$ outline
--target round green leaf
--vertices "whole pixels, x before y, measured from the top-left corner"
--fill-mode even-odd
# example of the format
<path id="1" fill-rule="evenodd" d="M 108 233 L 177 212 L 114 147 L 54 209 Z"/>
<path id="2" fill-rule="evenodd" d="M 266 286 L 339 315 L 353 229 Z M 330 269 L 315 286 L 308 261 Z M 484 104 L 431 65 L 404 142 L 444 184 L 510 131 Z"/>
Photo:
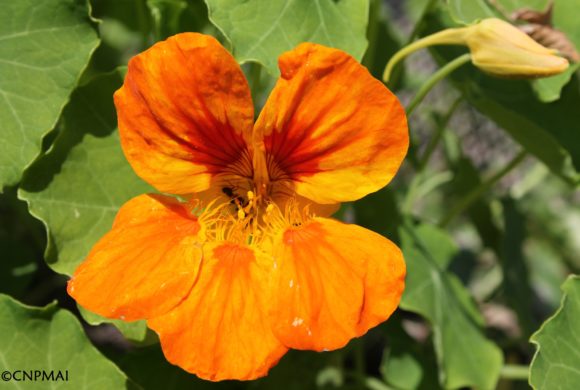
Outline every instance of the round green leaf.
<path id="1" fill-rule="evenodd" d="M 205 0 L 208 6 L 210 19 L 224 34 L 230 41 L 233 47 L 233 53 L 239 62 L 255 61 L 264 65 L 272 75 L 278 75 L 277 60 L 280 54 L 291 49 L 303 42 L 313 42 L 341 49 L 361 60 L 367 45 L 366 33 L 368 17 L 369 1 L 365 0 L 249 0 L 241 2 L 237 0 Z"/>
<path id="2" fill-rule="evenodd" d="M 122 152 L 116 126 L 116 116 L 112 95 L 122 83 L 122 75 L 118 72 L 95 78 L 91 83 L 76 90 L 64 111 L 59 134 L 52 149 L 34 163 L 25 175 L 19 196 L 29 203 L 30 212 L 44 223 L 49 235 L 49 247 L 45 256 L 48 263 L 55 271 L 70 275 L 87 255 L 94 244 L 111 228 L 114 217 L 122 204 L 135 196 L 152 190 L 134 174 Z"/>
<path id="3" fill-rule="evenodd" d="M 85 86 L 79 88 L 73 93 L 70 104 L 64 109 L 59 135 L 50 151 L 35 162 L 25 174 L 19 196 L 28 202 L 30 212 L 45 224 L 49 237 L 49 242 L 45 257 L 48 264 L 57 272 L 71 275 L 88 254 L 93 245 L 111 228 L 115 215 L 123 203 L 135 196 L 152 190 L 134 174 L 122 152 L 118 135 L 115 110 L 112 97 L 115 90 L 121 86 L 123 77 L 120 71 L 95 78 Z M 117 320 L 115 324 L 128 339 L 140 341 L 146 337 L 146 324 L 142 321 L 128 323 Z M 85 317 L 89 323 L 94 324 L 111 321 L 91 313 Z"/>
<path id="4" fill-rule="evenodd" d="M 42 137 L 53 129 L 63 108 L 66 103 L 90 57 L 99 42 L 93 23 L 89 17 L 86 1 L 80 0 L 0 0 L 0 106 L 0 121 L 2 125 L 0 136 L 0 191 L 4 186 L 16 184 L 20 180 L 22 172 L 35 158 L 41 150 Z"/>
<path id="5" fill-rule="evenodd" d="M 69 311 L 58 309 L 54 303 L 42 308 L 26 306 L 5 295 L 0 295 L 0 354 L 1 370 L 13 373 L 17 370 L 44 370 L 48 374 L 53 370 L 55 379 L 60 371 L 63 378 L 68 378 L 68 380 L 48 381 L 3 381 L 3 388 L 18 389 L 22 388 L 31 389 L 61 388 L 82 389 L 114 389 L 125 388 L 128 379 L 115 365 L 106 358 L 90 343 L 77 319 Z"/>
<path id="6" fill-rule="evenodd" d="M 145 320 L 128 322 L 116 319 L 112 319 L 106 318 L 85 309 L 79 305 L 77 305 L 82 317 L 91 325 L 99 325 L 105 323 L 109 323 L 115 326 L 127 339 L 141 343 L 147 338 L 147 328 Z M 154 342 L 158 341 L 156 338 Z"/>

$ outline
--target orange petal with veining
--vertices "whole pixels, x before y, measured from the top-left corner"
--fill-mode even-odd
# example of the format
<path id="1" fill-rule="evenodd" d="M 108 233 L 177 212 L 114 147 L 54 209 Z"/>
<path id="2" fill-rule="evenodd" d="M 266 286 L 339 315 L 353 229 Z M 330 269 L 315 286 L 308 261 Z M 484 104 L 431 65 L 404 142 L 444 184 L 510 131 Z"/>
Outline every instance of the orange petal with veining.
<path id="1" fill-rule="evenodd" d="M 251 172 L 251 160 L 247 145 L 253 125 L 253 107 L 249 87 L 241 69 L 233 57 L 213 37 L 195 33 L 182 33 L 156 44 L 149 49 L 131 59 L 123 86 L 114 94 L 122 145 L 125 155 L 137 174 L 161 192 L 176 194 L 185 194 L 207 190 L 214 176 L 222 174 L 249 176 Z"/>
<path id="2" fill-rule="evenodd" d="M 316 218 L 298 227 L 290 227 L 279 234 L 273 248 L 275 261 L 270 318 L 275 335 L 287 347 L 296 349 L 329 350 L 343 347 L 350 339 L 363 335 L 371 328 L 386 320 L 397 307 L 404 288 L 405 264 L 400 249 L 389 240 L 373 232 L 356 225 L 342 223 L 332 219 Z"/>
<path id="3" fill-rule="evenodd" d="M 168 361 L 202 378 L 214 381 L 228 379 L 249 380 L 264 376 L 287 350 L 274 336 L 271 330 L 267 316 L 268 263 L 263 264 L 251 248 L 237 244 L 223 242 L 207 243 L 204 247 L 204 257 L 197 282 L 188 297 L 177 307 L 167 314 L 148 321 L 148 326 L 158 333 L 164 353 Z"/>
<path id="4" fill-rule="evenodd" d="M 109 318 L 119 318 L 130 321 L 161 315 L 176 306 L 191 290 L 197 275 L 201 258 L 201 251 L 198 236 L 200 227 L 196 218 L 190 215 L 186 207 L 173 198 L 160 195 L 141 195 L 127 202 L 120 210 L 115 220 L 112 230 L 103 237 L 93 248 L 85 261 L 77 268 L 68 284 L 68 293 L 84 308 Z"/>
<path id="5" fill-rule="evenodd" d="M 342 51 L 306 42 L 293 50 L 285 53 L 279 59 L 281 75 L 254 127 L 254 144 L 265 146 L 271 180 L 291 181 L 297 193 L 318 203 L 336 203 L 356 200 L 385 186 L 393 178 L 408 149 L 408 132 L 405 112 L 398 100 L 381 82 L 373 78 L 368 71 L 353 58 Z"/>

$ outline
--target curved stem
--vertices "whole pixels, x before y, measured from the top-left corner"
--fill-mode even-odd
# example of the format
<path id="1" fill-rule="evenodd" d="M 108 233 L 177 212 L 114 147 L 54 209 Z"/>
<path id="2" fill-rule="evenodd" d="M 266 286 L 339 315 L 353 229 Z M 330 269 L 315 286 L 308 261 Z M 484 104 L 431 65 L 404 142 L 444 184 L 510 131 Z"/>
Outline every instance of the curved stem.
<path id="1" fill-rule="evenodd" d="M 465 35 L 467 28 L 452 28 L 443 30 L 418 40 L 404 47 L 396 53 L 388 62 L 383 75 L 383 82 L 388 83 L 394 66 L 400 61 L 412 53 L 420 49 L 435 45 L 450 44 L 460 45 L 465 43 Z"/>
<path id="2" fill-rule="evenodd" d="M 442 220 L 439 224 L 440 227 L 444 227 L 448 225 L 450 221 L 460 214 L 472 205 L 473 202 L 477 200 L 480 196 L 488 190 L 509 172 L 522 162 L 527 155 L 527 151 L 522 150 L 502 169 L 475 188 L 459 201 Z"/>
<path id="3" fill-rule="evenodd" d="M 518 380 L 522 380 L 527 381 L 530 373 L 529 366 L 521 365 L 510 365 L 508 364 L 501 368 L 500 377 L 506 379 Z"/>
<path id="4" fill-rule="evenodd" d="M 458 68 L 471 60 L 471 55 L 467 53 L 463 55 L 456 58 L 452 61 L 448 63 L 436 72 L 424 83 L 408 105 L 407 108 L 407 116 L 410 116 L 414 109 L 418 106 L 433 87 L 441 80 L 450 74 Z"/>

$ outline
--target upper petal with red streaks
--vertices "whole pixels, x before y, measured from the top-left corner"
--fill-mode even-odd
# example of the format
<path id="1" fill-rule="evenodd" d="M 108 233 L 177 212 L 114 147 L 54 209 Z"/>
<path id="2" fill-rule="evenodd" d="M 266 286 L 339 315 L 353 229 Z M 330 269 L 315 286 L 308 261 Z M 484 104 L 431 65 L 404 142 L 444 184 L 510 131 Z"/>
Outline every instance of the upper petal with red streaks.
<path id="1" fill-rule="evenodd" d="M 406 153 L 408 145 L 408 131 L 404 110 L 394 95 L 379 81 L 373 78 L 365 68 L 349 55 L 341 51 L 310 43 L 306 43 L 282 55 L 279 60 L 281 76 L 258 119 L 254 131 L 254 144 L 264 144 L 268 158 L 272 180 L 290 180 L 299 194 L 318 203 L 335 203 L 355 200 L 381 188 L 389 182 L 398 169 Z"/>
<path id="2" fill-rule="evenodd" d="M 247 146 L 253 122 L 253 107 L 247 82 L 240 68 L 232 56 L 212 37 L 195 33 L 182 33 L 157 44 L 131 59 L 123 87 L 116 92 L 115 98 L 122 144 L 126 156 L 138 175 L 162 192 L 177 194 L 183 194 L 208 190 L 212 178 L 219 174 L 251 176 L 251 160 Z"/>

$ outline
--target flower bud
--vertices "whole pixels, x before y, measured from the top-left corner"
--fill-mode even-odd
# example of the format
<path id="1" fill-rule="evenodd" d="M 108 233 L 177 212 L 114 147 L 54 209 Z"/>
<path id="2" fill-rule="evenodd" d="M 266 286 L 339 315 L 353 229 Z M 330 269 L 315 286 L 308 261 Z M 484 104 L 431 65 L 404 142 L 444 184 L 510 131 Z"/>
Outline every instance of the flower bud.
<path id="1" fill-rule="evenodd" d="M 570 64 L 566 59 L 558 55 L 556 51 L 545 47 L 535 41 L 525 33 L 507 22 L 496 18 L 489 18 L 472 25 L 460 28 L 452 28 L 443 30 L 418 40 L 403 48 L 391 58 L 385 69 L 383 80 L 387 82 L 396 63 L 414 51 L 434 45 L 467 45 L 470 51 L 472 63 L 486 73 L 501 77 L 514 78 L 536 78 L 556 75 L 566 70 Z"/>
<path id="2" fill-rule="evenodd" d="M 565 58 L 558 56 L 556 51 L 547 48 L 539 44 L 526 34 L 507 22 L 494 18 L 490 18 L 465 28 L 464 35 L 465 42 L 470 49 L 473 64 L 485 72 L 501 77 L 530 78 L 545 77 L 561 73 L 568 68 L 568 62 Z"/>

